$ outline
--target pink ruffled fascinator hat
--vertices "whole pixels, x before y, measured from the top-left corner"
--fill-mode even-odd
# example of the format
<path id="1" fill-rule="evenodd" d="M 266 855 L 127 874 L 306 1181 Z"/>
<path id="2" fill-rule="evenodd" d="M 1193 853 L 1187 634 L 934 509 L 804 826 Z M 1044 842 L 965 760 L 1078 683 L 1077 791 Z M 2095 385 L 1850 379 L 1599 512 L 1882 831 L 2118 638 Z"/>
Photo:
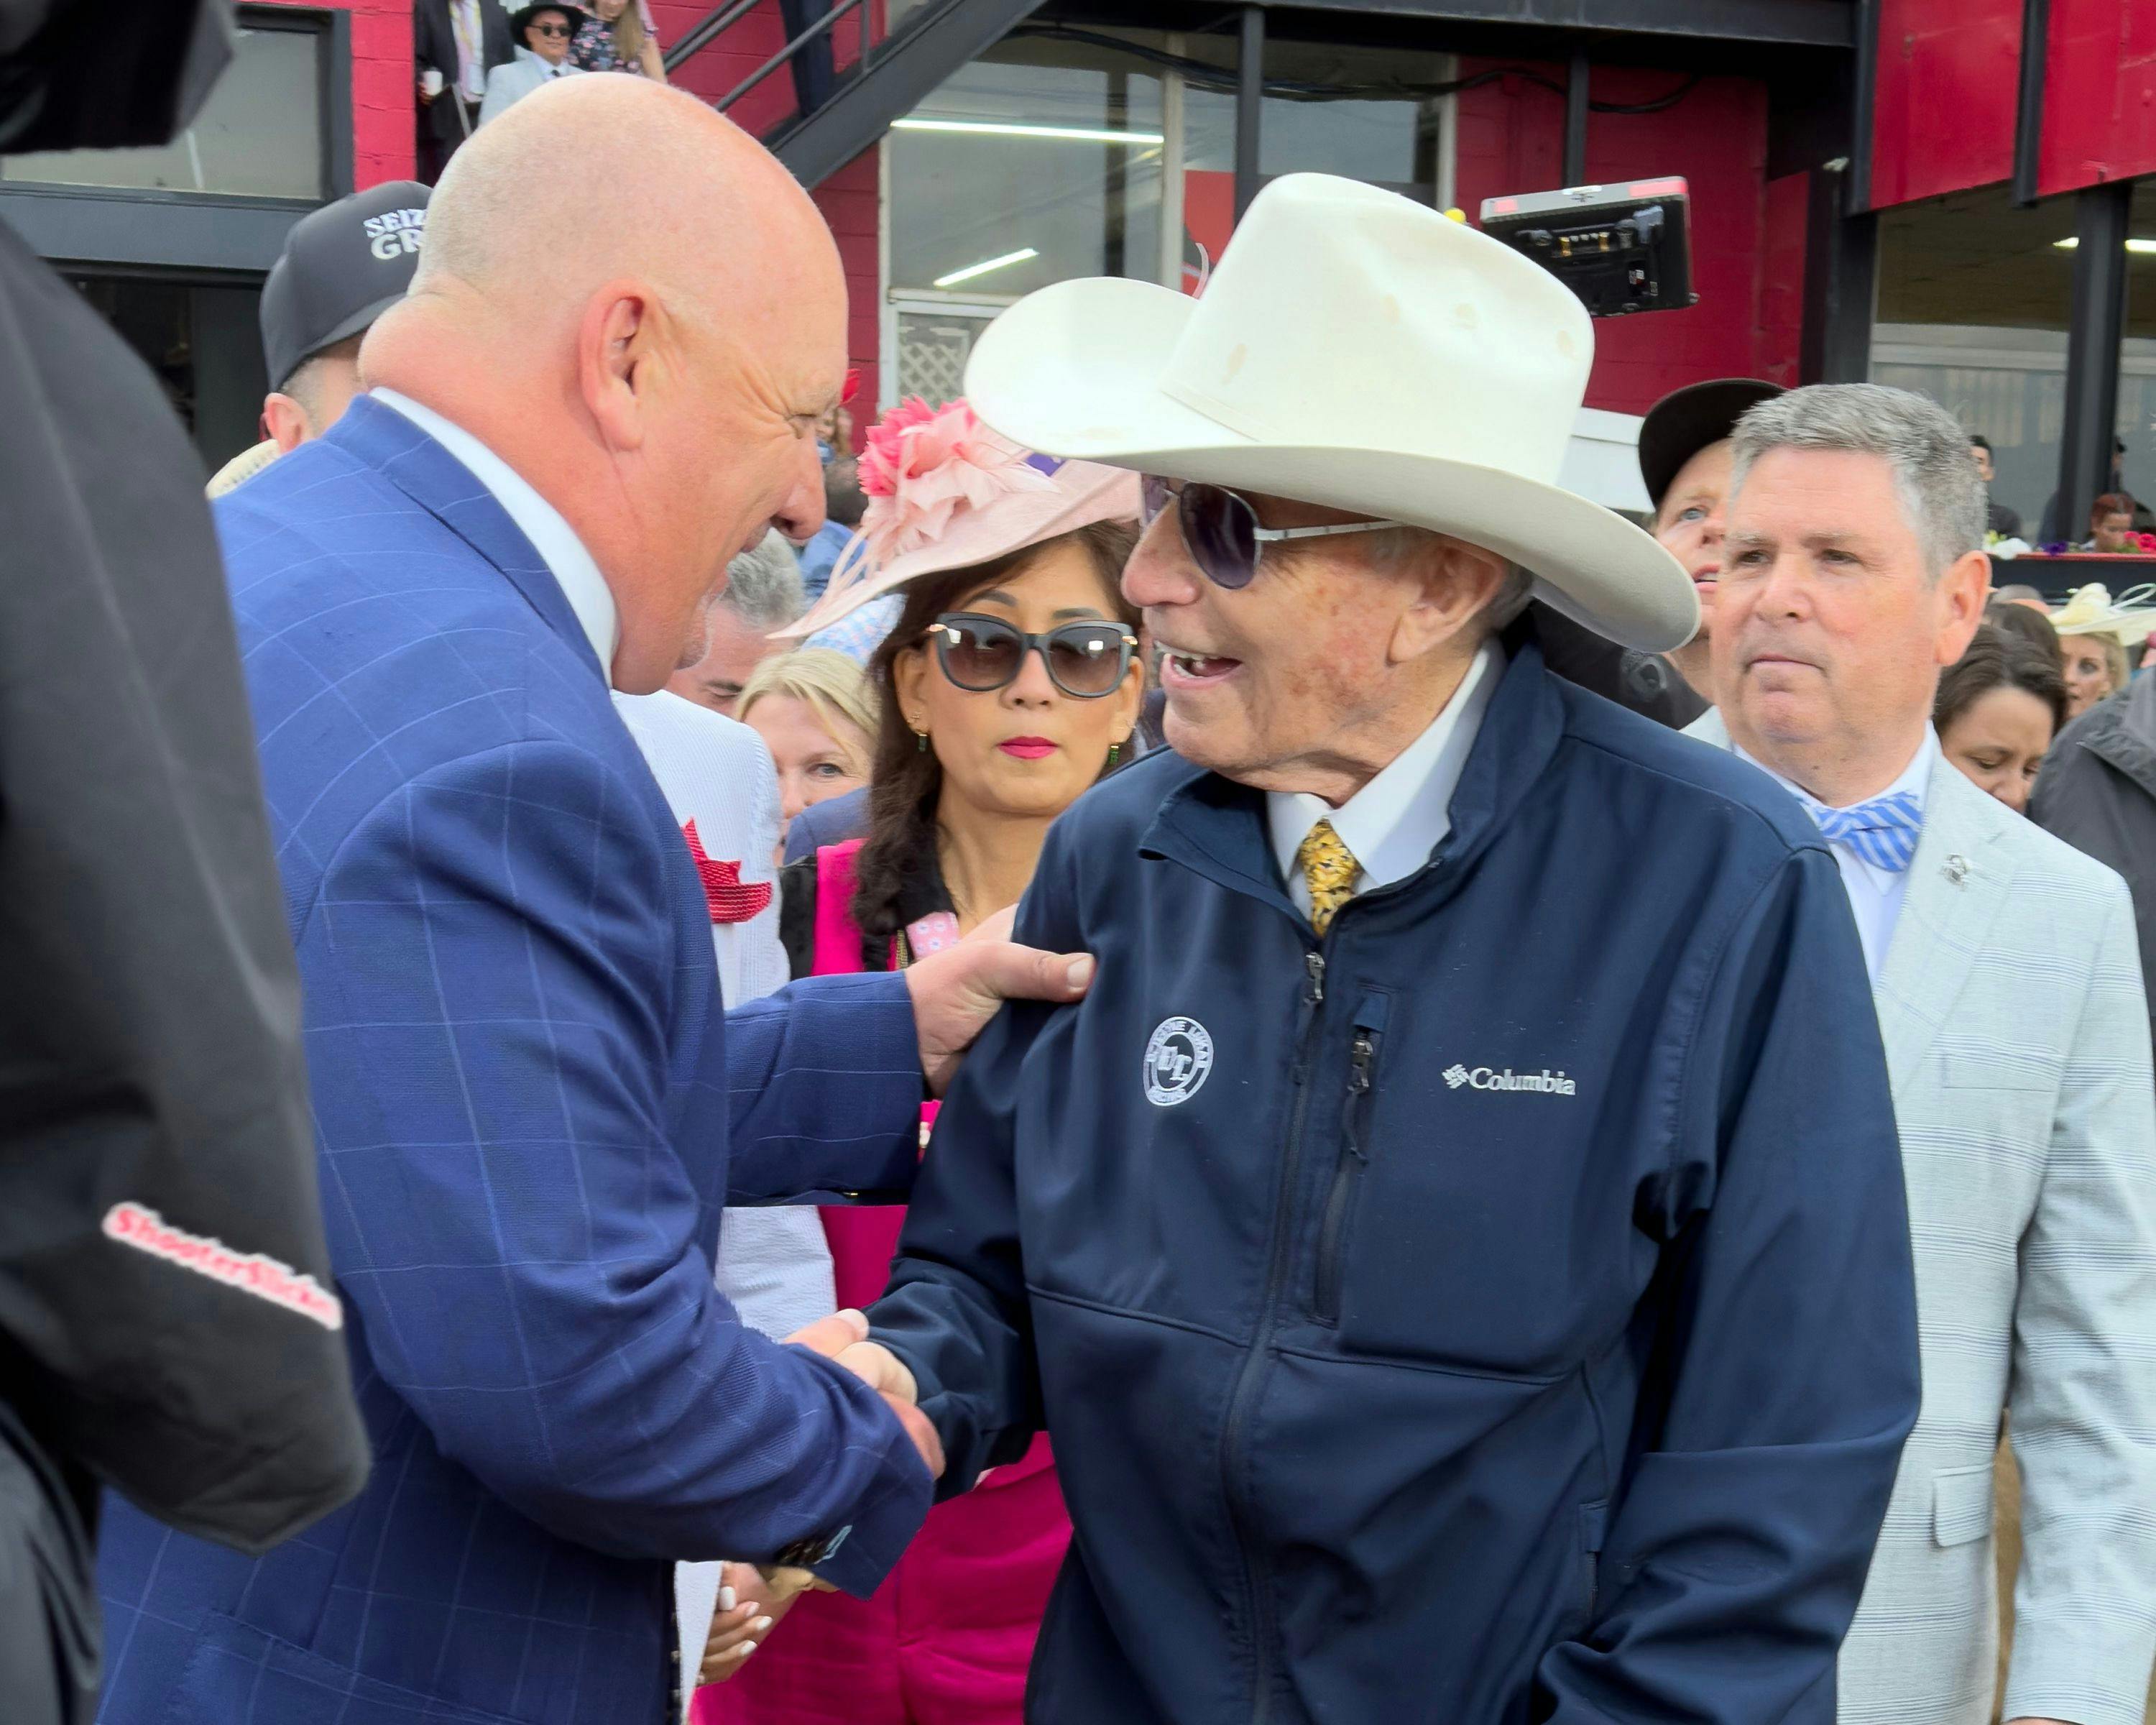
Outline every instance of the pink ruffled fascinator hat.
<path id="1" fill-rule="evenodd" d="M 1139 477 L 1130 470 L 1032 454 L 987 429 L 963 398 L 934 409 L 914 398 L 891 409 L 870 431 L 859 464 L 861 486 L 869 499 L 859 531 L 842 553 L 823 596 L 798 622 L 774 634 L 803 638 L 836 624 L 870 600 L 925 576 L 979 565 L 1101 521 L 1136 520 L 1141 511 Z"/>

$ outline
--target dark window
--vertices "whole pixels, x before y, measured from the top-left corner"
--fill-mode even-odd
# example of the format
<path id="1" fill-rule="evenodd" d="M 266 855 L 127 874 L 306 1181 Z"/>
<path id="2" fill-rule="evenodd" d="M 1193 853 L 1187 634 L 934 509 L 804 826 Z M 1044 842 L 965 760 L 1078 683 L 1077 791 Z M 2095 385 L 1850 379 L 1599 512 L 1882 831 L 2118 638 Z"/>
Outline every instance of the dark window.
<path id="1" fill-rule="evenodd" d="M 319 200 L 326 194 L 323 67 L 326 33 L 305 14 L 287 23 L 274 21 L 257 12 L 239 32 L 235 59 L 214 88 L 192 127 L 162 147 L 30 154 L 0 158 L 0 178 L 10 182 L 237 197 Z"/>
<path id="2" fill-rule="evenodd" d="M 258 326 L 259 290 L 250 285 L 198 283 L 146 275 L 114 275 L 72 273 L 69 279 L 155 373 L 178 417 L 188 429 L 207 469 L 213 470 L 257 440 L 262 401 L 267 388 Z"/>

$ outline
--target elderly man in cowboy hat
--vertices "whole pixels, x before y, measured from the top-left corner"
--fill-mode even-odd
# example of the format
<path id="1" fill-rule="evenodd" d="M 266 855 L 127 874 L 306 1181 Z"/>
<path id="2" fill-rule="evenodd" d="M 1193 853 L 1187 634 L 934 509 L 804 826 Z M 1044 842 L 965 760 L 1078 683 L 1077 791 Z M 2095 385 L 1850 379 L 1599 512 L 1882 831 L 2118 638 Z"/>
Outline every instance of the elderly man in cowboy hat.
<path id="1" fill-rule="evenodd" d="M 1694 632 L 1698 608 L 1685 571 L 1645 534 L 1553 484 L 1592 358 L 1591 325 L 1572 295 L 1516 253 L 1389 193 L 1300 174 L 1265 190 L 1200 300 L 1127 280 L 1073 280 L 1030 295 L 984 334 L 967 382 L 982 418 L 1026 445 L 1141 470 L 1156 511 L 1124 580 L 1167 653 L 1167 752 L 1103 783 L 1051 832 L 1019 926 L 1030 940 L 1099 955 L 1092 998 L 1065 1011 L 1018 1006 L 992 1025 L 941 1117 L 888 1290 L 846 1363 L 926 1411 L 947 1448 L 948 1495 L 1051 1429 L 1076 1534 L 1035 1654 L 1033 1719 L 1144 1725 L 1440 1719 L 1466 1724 L 1832 1720 L 1835 1664 L 1919 1397 L 1911 1253 L 1887 1078 L 1852 916 L 1819 829 L 1755 773 L 1553 677 L 1508 615 L 1531 591 L 1629 647 L 1666 651 Z"/>

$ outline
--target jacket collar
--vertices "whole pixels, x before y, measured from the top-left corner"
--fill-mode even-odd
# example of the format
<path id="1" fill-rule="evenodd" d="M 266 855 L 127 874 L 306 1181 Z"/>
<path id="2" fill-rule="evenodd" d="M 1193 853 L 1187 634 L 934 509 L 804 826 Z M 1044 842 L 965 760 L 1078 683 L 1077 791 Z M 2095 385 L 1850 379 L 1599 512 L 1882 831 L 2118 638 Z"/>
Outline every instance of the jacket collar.
<path id="1" fill-rule="evenodd" d="M 2104 702 L 2076 723 L 2071 740 L 2129 778 L 2151 797 L 2156 797 L 2156 676 L 2136 677 L 2124 696 Z"/>
<path id="2" fill-rule="evenodd" d="M 510 581 L 540 617 L 579 655 L 603 684 L 608 678 L 584 629 L 547 563 L 491 492 L 443 446 L 396 411 L 361 396 L 324 438 L 382 474 L 420 507 L 439 520 Z"/>
<path id="3" fill-rule="evenodd" d="M 1563 700 L 1544 668 L 1540 649 L 1527 630 L 1515 629 L 1504 638 L 1508 660 L 1486 710 L 1450 803 L 1451 829 L 1430 860 L 1463 868 L 1487 847 L 1554 756 L 1564 728 Z M 1172 787 L 1141 841 L 1141 855 L 1180 863 L 1224 886 L 1271 905 L 1299 921 L 1272 853 L 1264 793 L 1194 766 Z M 1401 886 L 1424 880 L 1431 870 L 1427 865 Z"/>
<path id="4" fill-rule="evenodd" d="M 1894 1091 L 1903 1095 L 1951 1010 L 2008 899 L 2015 862 L 2005 841 L 2018 817 L 1943 757 L 1935 763 L 1927 793 L 1923 825 L 1909 870 L 1904 898 L 1873 990 Z"/>

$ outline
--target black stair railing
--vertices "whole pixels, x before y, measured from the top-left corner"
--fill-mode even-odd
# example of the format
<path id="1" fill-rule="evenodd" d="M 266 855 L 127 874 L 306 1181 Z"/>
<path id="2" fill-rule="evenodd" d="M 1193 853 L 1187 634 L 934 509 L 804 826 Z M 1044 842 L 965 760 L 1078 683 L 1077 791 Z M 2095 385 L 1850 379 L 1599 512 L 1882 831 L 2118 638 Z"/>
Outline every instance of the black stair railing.
<path id="1" fill-rule="evenodd" d="M 813 81 L 829 95 L 764 126 L 763 141 L 805 184 L 815 185 L 876 141 L 892 121 L 907 112 L 961 65 L 982 53 L 1038 9 L 1042 0 L 924 0 L 878 33 L 874 0 L 838 0 L 712 104 L 721 113 L 733 108 L 783 67 L 802 67 L 800 56 L 835 39 L 841 28 L 858 30 L 858 56 L 844 68 L 832 61 Z M 726 0 L 687 32 L 665 58 L 670 72 L 708 49 L 755 13 L 761 0 Z"/>
<path id="2" fill-rule="evenodd" d="M 788 42 L 725 95 L 716 100 L 712 105 L 724 113 L 780 68 L 788 65 L 812 43 L 828 34 L 835 41 L 838 25 L 850 13 L 858 20 L 859 54 L 856 63 L 838 76 L 841 78 L 864 76 L 870 68 L 878 44 L 873 35 L 873 0 L 838 0 L 832 8 Z M 665 66 L 670 73 L 752 13 L 763 0 L 733 0 L 707 14 L 664 55 Z"/>

